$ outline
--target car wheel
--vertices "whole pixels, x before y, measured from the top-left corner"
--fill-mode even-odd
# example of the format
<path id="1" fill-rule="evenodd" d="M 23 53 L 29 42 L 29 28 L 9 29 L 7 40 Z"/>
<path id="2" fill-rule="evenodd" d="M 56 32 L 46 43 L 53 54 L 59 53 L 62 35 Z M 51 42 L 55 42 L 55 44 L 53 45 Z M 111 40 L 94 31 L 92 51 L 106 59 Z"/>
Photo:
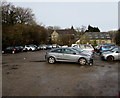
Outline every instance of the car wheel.
<path id="1" fill-rule="evenodd" d="M 26 47 L 23 51 L 27 52 L 28 50 Z"/>
<path id="2" fill-rule="evenodd" d="M 80 58 L 79 60 L 79 64 L 82 65 L 86 65 L 87 63 L 86 59 L 84 58 Z"/>
<path id="3" fill-rule="evenodd" d="M 112 56 L 108 56 L 107 59 L 107 61 L 113 61 L 114 59 L 114 57 Z"/>
<path id="4" fill-rule="evenodd" d="M 15 54 L 15 51 L 12 51 L 12 54 Z"/>
<path id="5" fill-rule="evenodd" d="M 29 50 L 30 51 L 32 51 L 31 47 Z"/>
<path id="6" fill-rule="evenodd" d="M 53 64 L 55 63 L 55 58 L 53 57 L 49 57 L 48 59 L 48 63 Z"/>

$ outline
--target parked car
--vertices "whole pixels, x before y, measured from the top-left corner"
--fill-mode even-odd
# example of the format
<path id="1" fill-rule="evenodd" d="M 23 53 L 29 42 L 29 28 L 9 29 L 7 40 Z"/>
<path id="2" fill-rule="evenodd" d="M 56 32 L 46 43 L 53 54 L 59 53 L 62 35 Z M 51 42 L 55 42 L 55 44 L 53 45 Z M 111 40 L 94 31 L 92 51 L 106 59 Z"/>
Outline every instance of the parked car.
<path id="1" fill-rule="evenodd" d="M 53 49 L 48 52 L 46 52 L 45 59 L 46 59 L 48 63 L 52 64 L 56 62 L 56 61 L 69 62 L 76 62 L 82 65 L 86 65 L 87 64 L 92 65 L 93 63 L 93 57 L 92 56 L 87 54 L 81 53 L 69 47 L 65 48 L 59 48 Z"/>
<path id="2" fill-rule="evenodd" d="M 38 45 L 38 49 L 37 47 L 38 50 L 42 49 L 43 50 L 47 49 L 47 45 Z"/>
<path id="3" fill-rule="evenodd" d="M 117 46 L 113 46 L 110 48 L 100 52 L 100 55 L 105 52 L 112 51 L 113 49 L 119 47 Z"/>
<path id="4" fill-rule="evenodd" d="M 52 48 L 60 48 L 61 46 L 57 44 L 52 44 Z"/>
<path id="5" fill-rule="evenodd" d="M 77 45 L 79 44 L 72 44 L 71 47 L 75 47 L 73 46 Z"/>
<path id="6" fill-rule="evenodd" d="M 38 45 L 37 50 L 40 50 L 42 46 L 43 45 Z"/>
<path id="7" fill-rule="evenodd" d="M 112 50 L 107 52 L 103 52 L 101 55 L 101 58 L 104 60 L 111 61 L 116 60 L 120 60 L 120 47 L 117 47 L 113 49 Z"/>
<path id="8" fill-rule="evenodd" d="M 61 46 L 59 45 L 57 45 L 57 48 L 61 48 Z"/>
<path id="9" fill-rule="evenodd" d="M 1 51 L 3 52 L 1 53 L 10 53 L 14 54 L 18 52 L 20 52 L 19 48 L 12 46 L 8 47 L 7 47 Z"/>
<path id="10" fill-rule="evenodd" d="M 69 46 L 67 45 L 64 45 L 60 47 L 65 48 Z"/>
<path id="11" fill-rule="evenodd" d="M 47 49 L 52 49 L 54 47 L 51 45 L 47 45 Z"/>
<path id="12" fill-rule="evenodd" d="M 22 52 L 24 47 L 22 46 L 15 46 L 15 48 L 19 49 L 20 52 Z"/>
<path id="13" fill-rule="evenodd" d="M 115 47 L 115 45 L 113 44 L 104 44 L 106 45 L 102 45 L 99 50 L 100 56 L 102 52 L 111 50 L 111 49 Z"/>
<path id="14" fill-rule="evenodd" d="M 57 48 L 57 44 L 52 44 L 53 49 L 54 48 Z"/>
<path id="15" fill-rule="evenodd" d="M 37 50 L 38 48 L 38 46 L 33 44 L 28 45 L 36 48 L 34 49 Z"/>
<path id="16" fill-rule="evenodd" d="M 36 49 L 37 48 L 32 45 L 25 45 L 25 48 L 24 46 L 23 51 L 35 51 Z"/>
<path id="17" fill-rule="evenodd" d="M 74 44 L 76 45 L 72 45 L 72 47 L 76 47 L 86 51 L 94 52 L 94 47 L 93 49 L 92 45 L 88 44 Z"/>

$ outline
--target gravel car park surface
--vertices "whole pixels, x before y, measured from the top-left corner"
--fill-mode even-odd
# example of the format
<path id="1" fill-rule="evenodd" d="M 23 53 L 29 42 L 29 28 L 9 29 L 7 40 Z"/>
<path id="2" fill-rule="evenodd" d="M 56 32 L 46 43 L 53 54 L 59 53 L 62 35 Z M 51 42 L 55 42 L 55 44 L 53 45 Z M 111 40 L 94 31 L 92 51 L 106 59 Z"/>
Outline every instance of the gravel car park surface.
<path id="1" fill-rule="evenodd" d="M 118 94 L 118 69 L 119 61 L 110 62 L 104 61 L 101 60 L 98 54 L 95 54 L 94 61 L 94 65 L 90 66 L 89 65 L 83 66 L 78 65 L 80 64 L 72 63 L 62 63 L 48 64 L 45 60 L 44 55 L 47 50 L 39 50 L 41 51 L 29 52 L 25 52 L 13 54 L 3 54 L 2 59 L 3 57 L 2 64 L 2 92 L 3 96 L 117 96 Z"/>

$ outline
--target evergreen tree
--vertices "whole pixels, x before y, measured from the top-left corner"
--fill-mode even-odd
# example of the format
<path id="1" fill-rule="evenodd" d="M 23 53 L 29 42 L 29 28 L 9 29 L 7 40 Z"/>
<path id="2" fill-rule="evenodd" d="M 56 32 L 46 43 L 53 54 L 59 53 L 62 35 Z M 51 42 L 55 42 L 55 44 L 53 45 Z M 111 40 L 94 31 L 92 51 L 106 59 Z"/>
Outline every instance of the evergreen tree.
<path id="1" fill-rule="evenodd" d="M 89 29 L 84 32 L 100 32 L 99 28 L 97 27 L 93 27 L 89 25 L 88 28 Z"/>

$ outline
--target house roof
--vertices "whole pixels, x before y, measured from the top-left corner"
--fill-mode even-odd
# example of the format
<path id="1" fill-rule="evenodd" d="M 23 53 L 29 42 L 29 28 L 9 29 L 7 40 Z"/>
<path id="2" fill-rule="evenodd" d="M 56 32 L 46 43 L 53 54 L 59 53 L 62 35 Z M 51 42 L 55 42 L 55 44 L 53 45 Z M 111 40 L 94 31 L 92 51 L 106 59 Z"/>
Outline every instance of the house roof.
<path id="1" fill-rule="evenodd" d="M 55 31 L 59 34 L 74 34 L 76 32 L 74 28 L 73 29 L 73 25 L 70 29 L 64 29 L 52 30 L 49 31 L 49 34 L 51 34 Z"/>
<path id="2" fill-rule="evenodd" d="M 85 35 L 86 35 L 91 39 L 112 39 L 110 32 L 86 32 Z"/>
<path id="3" fill-rule="evenodd" d="M 74 34 L 75 32 L 75 30 L 73 29 L 61 29 L 59 30 L 54 30 L 59 34 Z"/>

